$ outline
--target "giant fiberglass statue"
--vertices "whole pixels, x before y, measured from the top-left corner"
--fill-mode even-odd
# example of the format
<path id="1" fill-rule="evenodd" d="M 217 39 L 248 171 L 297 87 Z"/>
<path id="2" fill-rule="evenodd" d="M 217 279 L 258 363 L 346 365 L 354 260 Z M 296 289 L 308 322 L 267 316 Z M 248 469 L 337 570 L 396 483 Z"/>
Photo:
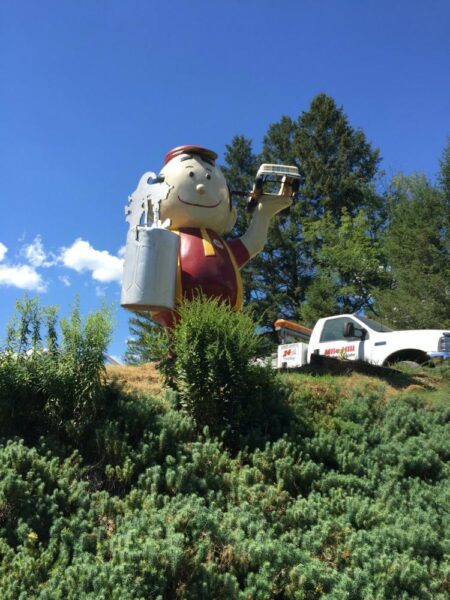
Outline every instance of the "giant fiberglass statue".
<path id="1" fill-rule="evenodd" d="M 262 165 L 248 199 L 254 211 L 249 227 L 242 237 L 225 241 L 223 236 L 231 231 L 236 221 L 236 209 L 232 206 L 230 194 L 224 175 L 216 164 L 217 153 L 197 146 L 179 146 L 166 155 L 163 168 L 158 175 L 149 171 L 141 177 L 137 189 L 130 197 L 126 211 L 129 224 L 122 287 L 121 305 L 132 310 L 151 312 L 152 318 L 169 329 L 177 322 L 177 306 L 200 290 L 206 297 L 217 297 L 229 303 L 237 310 L 242 307 L 242 283 L 239 270 L 264 247 L 271 218 L 290 205 L 298 187 L 299 176 L 296 168 L 278 165 Z M 265 193 L 263 186 L 265 180 L 272 180 L 281 176 L 281 185 L 277 194 Z"/>

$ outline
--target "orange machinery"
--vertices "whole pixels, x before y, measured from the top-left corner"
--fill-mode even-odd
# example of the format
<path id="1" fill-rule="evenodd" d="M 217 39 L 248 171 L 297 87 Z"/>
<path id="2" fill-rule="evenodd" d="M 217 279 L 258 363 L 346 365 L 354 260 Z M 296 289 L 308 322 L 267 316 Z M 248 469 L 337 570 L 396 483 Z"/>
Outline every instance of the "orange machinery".
<path id="1" fill-rule="evenodd" d="M 312 333 L 312 329 L 302 325 L 283 319 L 278 319 L 274 324 L 276 332 L 277 331 L 280 344 L 286 344 L 299 342 L 308 343 Z"/>

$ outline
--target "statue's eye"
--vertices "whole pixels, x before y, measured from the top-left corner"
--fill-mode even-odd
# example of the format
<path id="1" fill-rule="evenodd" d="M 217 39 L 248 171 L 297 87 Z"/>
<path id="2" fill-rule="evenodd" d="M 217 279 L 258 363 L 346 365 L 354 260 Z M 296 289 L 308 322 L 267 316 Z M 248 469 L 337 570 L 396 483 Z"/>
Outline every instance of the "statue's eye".
<path id="1" fill-rule="evenodd" d="M 211 175 L 209 173 L 206 175 L 206 179 L 209 180 L 211 179 Z"/>
<path id="2" fill-rule="evenodd" d="M 192 171 L 190 171 L 189 174 L 190 177 L 194 177 L 194 172 Z"/>

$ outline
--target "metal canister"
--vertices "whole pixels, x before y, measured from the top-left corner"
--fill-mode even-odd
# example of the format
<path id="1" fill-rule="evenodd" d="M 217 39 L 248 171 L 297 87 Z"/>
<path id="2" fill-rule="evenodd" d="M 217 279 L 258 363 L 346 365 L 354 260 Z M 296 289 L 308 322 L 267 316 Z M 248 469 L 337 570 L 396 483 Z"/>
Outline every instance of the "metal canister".
<path id="1" fill-rule="evenodd" d="M 131 228 L 128 233 L 126 248 L 122 283 L 121 306 L 130 310 L 145 311 L 164 309 L 173 309 L 175 302 L 176 279 L 179 245 L 179 236 L 171 231 L 161 227 L 136 226 Z"/>

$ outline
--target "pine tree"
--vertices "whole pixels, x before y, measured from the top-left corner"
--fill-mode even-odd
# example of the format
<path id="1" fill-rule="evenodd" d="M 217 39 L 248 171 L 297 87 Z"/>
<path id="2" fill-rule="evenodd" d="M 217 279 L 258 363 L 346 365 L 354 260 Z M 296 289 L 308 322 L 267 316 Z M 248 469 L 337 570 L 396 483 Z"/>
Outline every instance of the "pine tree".
<path id="1" fill-rule="evenodd" d="M 333 281 L 336 270 L 330 262 L 322 260 L 319 274 L 317 257 L 323 243 L 322 236 L 305 236 L 305 227 L 310 228 L 326 216 L 329 230 L 332 225 L 339 228 L 343 209 L 350 218 L 355 218 L 362 209 L 365 213 L 365 236 L 373 243 L 385 218 L 383 200 L 376 192 L 374 183 L 380 160 L 378 150 L 372 148 L 362 131 L 353 129 L 344 113 L 328 95 L 321 94 L 313 99 L 309 111 L 302 113 L 296 121 L 286 116 L 270 126 L 264 139 L 260 161 L 296 165 L 301 175 L 301 185 L 298 200 L 290 209 L 289 214 L 280 216 L 273 220 L 265 250 L 250 262 L 251 276 L 245 279 L 247 296 L 255 306 L 257 315 L 269 329 L 277 317 L 300 319 L 307 314 L 309 322 L 325 314 L 323 310 L 334 306 L 333 312 L 340 312 L 352 299 L 345 296 L 341 302 L 315 303 L 316 309 L 312 309 L 311 298 L 319 293 L 330 298 L 335 292 Z M 234 138 L 226 156 L 229 167 L 227 175 L 245 172 L 246 182 L 251 180 L 250 168 L 256 163 L 258 156 L 248 156 L 249 145 L 243 148 L 242 138 Z M 360 306 L 370 305 L 370 294 L 362 294 L 361 290 L 371 287 L 371 283 L 361 280 L 359 298 L 365 297 Z M 317 288 L 306 297 L 308 290 L 313 283 Z M 359 274 L 364 274 L 364 265 L 358 265 Z M 306 314 L 303 307 L 308 299 L 310 304 Z"/>
<path id="2" fill-rule="evenodd" d="M 450 136 L 449 138 L 446 147 L 444 148 L 440 162 L 440 170 L 438 178 L 442 190 L 447 199 L 448 202 L 450 202 Z"/>
<path id="3" fill-rule="evenodd" d="M 236 224 L 230 237 L 238 237 L 242 235 L 248 227 L 250 220 L 250 215 L 247 210 L 247 198 L 245 193 L 251 190 L 256 172 L 260 163 L 259 157 L 253 153 L 251 140 L 242 135 L 240 136 L 234 136 L 230 144 L 226 144 L 225 159 L 225 165 L 221 167 L 227 180 L 233 204 L 237 209 L 238 216 Z M 252 260 L 241 273 L 243 282 L 244 294 L 244 300 L 246 304 L 250 302 L 252 290 L 252 281 L 256 272 Z"/>
<path id="4" fill-rule="evenodd" d="M 129 327 L 131 336 L 127 341 L 127 346 L 124 359 L 127 364 L 137 364 L 159 360 L 164 352 L 161 347 L 163 343 L 161 327 L 152 320 L 150 313 L 136 313 L 129 320 Z"/>
<path id="5" fill-rule="evenodd" d="M 391 286 L 387 291 L 376 294 L 376 307 L 381 319 L 396 329 L 405 328 L 437 328 L 450 327 L 450 200 L 440 189 L 433 185 L 422 174 L 409 177 L 399 176 L 393 180 L 390 191 L 390 224 L 385 237 L 383 247 L 389 267 Z"/>
<path id="6" fill-rule="evenodd" d="M 329 212 L 338 224 L 340 220 L 341 212 L 345 208 L 352 217 L 362 208 L 368 208 L 372 210 L 381 208 L 380 199 L 374 196 L 371 185 L 377 173 L 380 160 L 379 151 L 371 147 L 362 130 L 356 130 L 350 125 L 342 107 L 338 107 L 332 98 L 320 93 L 311 103 L 310 110 L 299 117 L 297 130 L 294 139 L 294 147 L 304 179 L 302 190 L 302 198 L 305 204 L 305 212 L 318 219 Z"/>

